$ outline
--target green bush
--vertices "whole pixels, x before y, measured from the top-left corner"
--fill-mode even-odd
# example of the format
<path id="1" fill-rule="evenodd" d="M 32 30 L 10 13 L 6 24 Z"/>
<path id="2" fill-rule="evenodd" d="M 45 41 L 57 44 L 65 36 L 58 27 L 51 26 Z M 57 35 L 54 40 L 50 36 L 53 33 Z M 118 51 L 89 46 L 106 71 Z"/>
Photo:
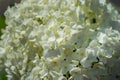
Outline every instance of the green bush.
<path id="1" fill-rule="evenodd" d="M 0 16 L 0 37 L 2 33 L 1 30 L 1 29 L 5 28 L 6 24 L 5 23 L 5 17 L 4 16 Z"/>

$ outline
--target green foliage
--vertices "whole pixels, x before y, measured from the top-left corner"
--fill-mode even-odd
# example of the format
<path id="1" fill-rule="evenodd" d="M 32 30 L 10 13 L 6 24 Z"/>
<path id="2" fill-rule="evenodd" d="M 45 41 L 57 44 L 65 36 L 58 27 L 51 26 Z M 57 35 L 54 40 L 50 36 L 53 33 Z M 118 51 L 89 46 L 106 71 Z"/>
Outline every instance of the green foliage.
<path id="1" fill-rule="evenodd" d="M 0 37 L 2 34 L 1 30 L 3 27 L 4 29 L 6 25 L 5 22 L 5 17 L 4 16 L 0 16 Z"/>
<path id="2" fill-rule="evenodd" d="M 0 80 L 7 80 L 6 73 L 4 72 L 0 72 Z"/>

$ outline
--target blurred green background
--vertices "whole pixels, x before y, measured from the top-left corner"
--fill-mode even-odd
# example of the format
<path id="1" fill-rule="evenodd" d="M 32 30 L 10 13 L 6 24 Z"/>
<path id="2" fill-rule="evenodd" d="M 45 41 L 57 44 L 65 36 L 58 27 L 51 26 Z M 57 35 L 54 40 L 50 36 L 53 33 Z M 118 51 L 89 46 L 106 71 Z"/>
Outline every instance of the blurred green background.
<path id="1" fill-rule="evenodd" d="M 5 28 L 6 24 L 5 23 L 5 17 L 4 16 L 0 16 L 0 30 L 3 28 Z M 0 37 L 2 35 L 1 30 L 0 32 Z"/>

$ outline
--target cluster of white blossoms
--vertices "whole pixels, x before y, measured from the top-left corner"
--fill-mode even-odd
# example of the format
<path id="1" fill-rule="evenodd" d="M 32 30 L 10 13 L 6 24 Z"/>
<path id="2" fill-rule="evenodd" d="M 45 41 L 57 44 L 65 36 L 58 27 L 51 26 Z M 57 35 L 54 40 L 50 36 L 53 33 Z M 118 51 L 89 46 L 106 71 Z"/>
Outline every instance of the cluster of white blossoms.
<path id="1" fill-rule="evenodd" d="M 3 34 L 0 41 L 0 66 L 4 64 L 5 70 L 7 73 L 8 80 L 120 80 L 120 68 L 119 70 L 120 62 L 120 16 L 117 10 L 106 0 L 22 0 L 20 4 L 16 4 L 14 7 L 8 9 L 5 13 L 7 26 L 5 30 L 3 30 Z"/>

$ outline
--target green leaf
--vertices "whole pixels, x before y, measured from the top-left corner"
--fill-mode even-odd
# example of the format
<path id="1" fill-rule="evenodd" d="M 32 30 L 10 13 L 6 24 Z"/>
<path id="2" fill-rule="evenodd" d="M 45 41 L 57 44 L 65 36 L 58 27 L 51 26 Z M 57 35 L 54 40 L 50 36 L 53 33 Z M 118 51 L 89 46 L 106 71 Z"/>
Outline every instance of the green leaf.
<path id="1" fill-rule="evenodd" d="M 0 80 L 7 80 L 6 73 L 4 72 L 0 72 Z"/>
<path id="2" fill-rule="evenodd" d="M 2 35 L 1 30 L 1 29 L 5 28 L 6 24 L 5 23 L 5 17 L 4 16 L 0 16 L 0 37 Z"/>

